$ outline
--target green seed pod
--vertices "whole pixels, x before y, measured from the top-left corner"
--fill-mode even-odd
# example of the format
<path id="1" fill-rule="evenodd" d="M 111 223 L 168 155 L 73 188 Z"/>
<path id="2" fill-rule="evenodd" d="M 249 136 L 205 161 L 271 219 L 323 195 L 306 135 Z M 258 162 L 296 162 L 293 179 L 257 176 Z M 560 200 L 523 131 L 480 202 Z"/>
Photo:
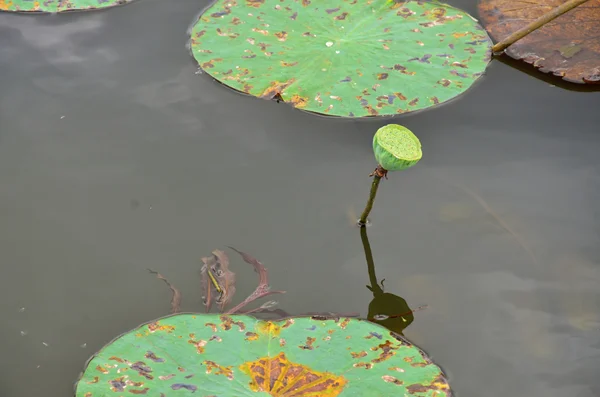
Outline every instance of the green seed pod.
<path id="1" fill-rule="evenodd" d="M 388 171 L 393 171 L 402 170 L 411 167 L 417 163 L 422 158 L 421 144 L 418 138 L 408 129 L 402 126 L 395 124 L 390 124 L 380 128 L 375 134 L 373 140 L 373 149 L 376 160 L 381 167 Z"/>

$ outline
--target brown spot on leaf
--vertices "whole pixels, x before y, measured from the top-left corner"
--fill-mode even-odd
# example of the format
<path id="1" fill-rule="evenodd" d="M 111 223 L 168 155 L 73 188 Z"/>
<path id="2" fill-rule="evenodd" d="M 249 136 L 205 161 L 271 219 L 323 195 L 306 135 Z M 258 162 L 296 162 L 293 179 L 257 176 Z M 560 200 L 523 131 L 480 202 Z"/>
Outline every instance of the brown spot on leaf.
<path id="1" fill-rule="evenodd" d="M 236 17 L 232 18 L 232 24 L 234 25 L 238 25 L 242 22 L 240 18 Z"/>
<path id="2" fill-rule="evenodd" d="M 409 102 L 409 106 L 414 106 L 418 103 L 419 99 L 420 98 L 415 98 Z"/>
<path id="3" fill-rule="evenodd" d="M 283 82 L 275 81 L 271 82 L 269 86 L 258 96 L 265 99 L 273 99 L 277 95 L 282 95 L 280 94 L 296 80 L 292 78 L 290 80 Z"/>
<path id="4" fill-rule="evenodd" d="M 246 0 L 246 5 L 250 7 L 259 8 L 263 3 L 264 5 L 264 0 Z"/>
<path id="5" fill-rule="evenodd" d="M 373 366 L 373 364 L 369 362 L 361 362 L 353 365 L 354 367 L 359 368 L 371 369 Z"/>
<path id="6" fill-rule="evenodd" d="M 312 350 L 314 349 L 313 344 L 316 340 L 316 338 L 311 337 L 307 337 L 306 339 L 306 343 L 303 345 L 301 345 L 298 347 L 304 350 Z"/>
<path id="7" fill-rule="evenodd" d="M 339 6 L 338 8 L 330 9 L 326 9 L 326 11 L 325 9 L 326 13 L 331 14 L 340 10 Z"/>
<path id="8" fill-rule="evenodd" d="M 128 392 L 135 395 L 144 395 L 148 393 L 149 388 L 145 388 L 140 390 L 133 389 L 129 389 Z"/>
<path id="9" fill-rule="evenodd" d="M 274 34 L 278 39 L 280 41 L 286 41 L 288 34 L 286 31 L 280 31 L 282 32 L 277 32 Z"/>
<path id="10" fill-rule="evenodd" d="M 203 340 L 195 340 L 195 338 L 194 334 L 190 334 L 190 338 L 188 341 L 188 343 L 193 344 L 196 348 L 198 354 L 200 354 L 204 353 L 205 350 L 204 347 L 207 343 L 207 341 Z"/>
<path id="11" fill-rule="evenodd" d="M 350 318 L 346 318 L 339 324 L 340 328 L 345 329 L 350 322 Z"/>
<path id="12" fill-rule="evenodd" d="M 265 35 L 265 36 L 268 35 L 268 31 L 266 30 L 259 29 L 255 28 L 252 28 L 252 31 Z"/>
<path id="13" fill-rule="evenodd" d="M 377 109 L 376 111 L 371 105 L 369 105 L 365 107 L 367 111 L 371 116 L 375 116 L 378 115 Z"/>
<path id="14" fill-rule="evenodd" d="M 205 326 L 210 327 L 213 332 L 217 332 L 217 328 L 216 324 L 212 323 L 205 323 Z M 229 73 L 231 73 L 231 70 L 229 70 Z M 226 71 L 224 74 L 228 74 Z"/>
<path id="15" fill-rule="evenodd" d="M 254 341 L 259 339 L 259 335 L 257 333 L 251 332 L 246 332 L 245 336 L 246 336 L 245 340 L 250 341 Z"/>
<path id="16" fill-rule="evenodd" d="M 245 324 L 241 321 L 234 321 L 231 317 L 226 315 L 225 315 L 220 316 L 220 318 L 221 322 L 222 320 L 221 327 L 223 330 L 227 330 L 231 329 L 233 325 L 235 325 L 239 327 L 240 331 L 246 330 L 245 329 Z"/>
<path id="17" fill-rule="evenodd" d="M 430 96 L 430 101 L 434 104 L 439 104 L 439 99 L 435 96 L 431 97 Z"/>
<path id="18" fill-rule="evenodd" d="M 343 13 L 335 17 L 334 18 L 334 19 L 339 21 L 340 20 L 345 20 L 348 15 L 348 12 L 343 12 Z"/>
<path id="19" fill-rule="evenodd" d="M 363 351 L 359 352 L 351 352 L 352 358 L 361 358 L 366 356 L 367 354 L 367 352 L 366 351 Z"/>
<path id="20" fill-rule="evenodd" d="M 206 373 L 209 374 L 213 373 L 213 370 L 215 375 L 223 375 L 229 379 L 232 380 L 234 379 L 232 368 L 232 366 L 230 366 L 224 367 L 218 364 L 213 361 L 206 360 L 202 362 L 206 367 Z"/>
<path id="21" fill-rule="evenodd" d="M 294 107 L 299 108 L 303 108 L 307 105 L 308 101 L 308 98 L 304 97 L 301 96 L 296 94 L 295 96 L 294 94 L 290 100 L 290 102 Z"/>
<path id="22" fill-rule="evenodd" d="M 378 73 L 377 75 L 377 79 L 379 80 L 383 80 L 388 78 L 389 74 L 387 73 Z"/>
<path id="23" fill-rule="evenodd" d="M 290 19 L 295 20 L 296 20 L 298 14 L 299 13 L 295 12 L 290 16 Z"/>
<path id="24" fill-rule="evenodd" d="M 201 66 L 204 70 L 205 69 L 213 68 L 215 62 L 219 62 L 223 60 L 222 58 L 216 58 L 209 61 L 202 63 Z M 159 328 L 153 329 L 149 326 L 151 325 L 148 326 L 151 332 L 153 332 Z"/>
<path id="25" fill-rule="evenodd" d="M 267 357 L 254 361 L 244 363 L 239 367 L 241 371 L 250 376 L 252 380 L 249 385 L 250 389 L 255 392 L 261 391 L 266 392 L 273 396 L 286 395 L 294 396 L 297 395 L 307 395 L 336 397 L 341 393 L 347 381 L 343 376 L 339 376 L 326 372 L 318 372 L 307 366 L 291 362 L 287 358 L 283 352 L 274 357 Z"/>
<path id="26" fill-rule="evenodd" d="M 302 0 L 302 5 L 305 7 L 311 4 L 311 1 L 309 0 Z"/>
<path id="27" fill-rule="evenodd" d="M 440 374 L 435 378 L 431 384 L 426 385 L 420 384 L 416 384 L 410 385 L 406 387 L 407 391 L 411 394 L 422 393 L 426 393 L 431 391 L 438 392 L 436 391 L 448 392 L 450 389 L 449 385 L 446 379 Z"/>
<path id="28" fill-rule="evenodd" d="M 404 382 L 394 377 L 387 375 L 382 376 L 382 378 L 385 382 L 392 383 L 399 386 L 404 384 Z"/>
<path id="29" fill-rule="evenodd" d="M 298 64 L 298 62 L 294 62 L 290 63 L 288 62 L 280 61 L 280 65 L 284 67 L 292 67 Z"/>
<path id="30" fill-rule="evenodd" d="M 109 371 L 105 368 L 99 365 L 98 364 L 95 369 L 100 372 L 104 374 L 107 374 Z"/>
<path id="31" fill-rule="evenodd" d="M 402 93 L 398 92 L 395 92 L 394 95 L 401 100 L 407 100 L 407 96 L 406 98 Z"/>

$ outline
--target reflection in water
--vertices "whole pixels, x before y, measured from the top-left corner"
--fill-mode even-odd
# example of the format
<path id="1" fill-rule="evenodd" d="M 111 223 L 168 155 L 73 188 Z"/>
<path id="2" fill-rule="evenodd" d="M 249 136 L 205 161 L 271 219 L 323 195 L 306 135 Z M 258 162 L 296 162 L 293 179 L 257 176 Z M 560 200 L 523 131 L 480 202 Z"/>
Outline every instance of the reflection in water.
<path id="1" fill-rule="evenodd" d="M 383 287 L 383 279 L 380 286 L 377 280 L 372 252 L 367 234 L 366 227 L 360 227 L 361 238 L 368 267 L 368 272 L 371 285 L 366 287 L 373 293 L 373 299 L 369 305 L 367 319 L 373 322 L 381 325 L 398 334 L 403 335 L 403 330 L 409 326 L 414 320 L 414 310 L 411 310 L 405 299 L 392 293 L 384 292 Z"/>

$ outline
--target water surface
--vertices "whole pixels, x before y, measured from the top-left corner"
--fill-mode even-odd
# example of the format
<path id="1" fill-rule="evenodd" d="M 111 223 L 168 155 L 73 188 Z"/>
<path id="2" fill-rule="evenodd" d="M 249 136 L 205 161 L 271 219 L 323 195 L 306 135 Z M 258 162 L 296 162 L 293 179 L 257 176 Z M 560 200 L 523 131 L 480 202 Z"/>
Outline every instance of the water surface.
<path id="1" fill-rule="evenodd" d="M 169 313 L 169 290 L 145 270 L 151 267 L 168 277 L 184 293 L 183 310 L 200 311 L 199 258 L 229 244 L 253 254 L 269 268 L 272 287 L 289 291 L 279 298 L 279 307 L 293 314 L 320 311 L 366 313 L 370 299 L 367 270 L 358 230 L 352 224 L 366 202 L 374 161 L 370 145 L 374 130 L 391 121 L 344 121 L 312 116 L 284 105 L 241 96 L 199 74 L 186 46 L 188 26 L 207 2 L 144 0 L 103 12 L 31 16 L 0 13 L 0 261 L 3 270 L 0 285 L 1 336 L 0 395 L 14 397 L 68 395 L 86 359 L 112 338 L 142 323 Z M 406 299 L 411 308 L 427 304 L 404 334 L 429 353 L 446 370 L 457 396 L 593 397 L 600 394 L 597 373 L 600 366 L 600 156 L 600 92 L 577 93 L 558 88 L 494 61 L 483 79 L 458 100 L 436 109 L 395 119 L 416 132 L 424 146 L 424 159 L 415 167 L 382 183 L 369 230 L 378 277 L 385 278 L 385 289 Z M 232 268 L 239 274 L 237 302 L 254 289 L 256 278 L 250 267 L 232 255 Z M 475 1 L 463 0 L 452 3 L 475 15 Z"/>

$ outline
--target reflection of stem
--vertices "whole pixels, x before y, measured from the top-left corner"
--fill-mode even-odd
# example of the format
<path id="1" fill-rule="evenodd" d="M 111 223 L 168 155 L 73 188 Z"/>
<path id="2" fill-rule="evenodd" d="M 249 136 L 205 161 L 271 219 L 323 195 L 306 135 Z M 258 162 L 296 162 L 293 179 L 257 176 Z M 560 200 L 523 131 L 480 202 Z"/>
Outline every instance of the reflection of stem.
<path id="1" fill-rule="evenodd" d="M 368 272 L 371 285 L 371 290 L 375 296 L 383 294 L 383 291 L 379 285 L 376 277 L 374 261 L 370 244 L 367 234 L 366 227 L 360 227 L 360 233 L 362 242 L 368 267 Z"/>
<path id="2" fill-rule="evenodd" d="M 518 30 L 503 40 L 493 46 L 492 50 L 495 54 L 503 51 L 515 42 L 543 26 L 547 23 L 581 4 L 582 4 L 589 0 L 569 0 L 548 12 L 526 26 Z"/>
<path id="3" fill-rule="evenodd" d="M 378 188 L 380 182 L 382 177 L 387 176 L 387 170 L 383 169 L 379 164 L 375 171 L 371 174 L 374 178 L 371 186 L 370 195 L 366 206 L 357 224 L 361 227 L 365 227 L 367 223 L 367 218 L 372 209 L 377 192 Z"/>

